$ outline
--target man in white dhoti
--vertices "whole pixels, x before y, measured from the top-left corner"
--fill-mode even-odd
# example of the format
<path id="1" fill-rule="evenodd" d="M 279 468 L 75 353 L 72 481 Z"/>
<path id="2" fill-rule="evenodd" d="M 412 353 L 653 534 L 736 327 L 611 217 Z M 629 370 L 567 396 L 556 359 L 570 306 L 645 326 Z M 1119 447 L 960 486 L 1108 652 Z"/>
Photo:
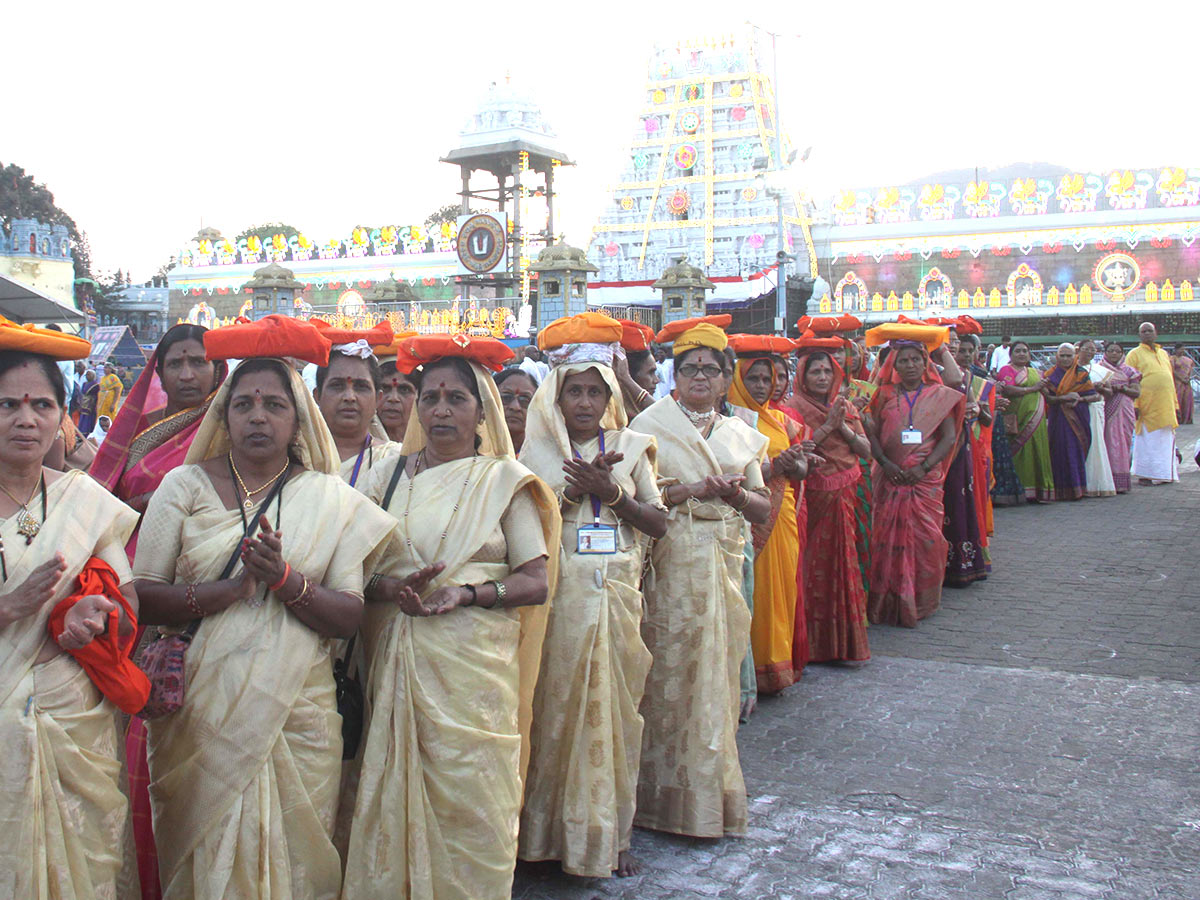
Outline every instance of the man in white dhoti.
<path id="1" fill-rule="evenodd" d="M 1141 392 L 1135 401 L 1136 421 L 1133 443 L 1131 472 L 1143 486 L 1178 481 L 1178 466 L 1175 444 L 1177 399 L 1170 356 L 1156 342 L 1157 333 L 1154 324 L 1146 322 L 1139 326 L 1140 345 L 1127 354 L 1126 364 L 1142 373 Z"/>

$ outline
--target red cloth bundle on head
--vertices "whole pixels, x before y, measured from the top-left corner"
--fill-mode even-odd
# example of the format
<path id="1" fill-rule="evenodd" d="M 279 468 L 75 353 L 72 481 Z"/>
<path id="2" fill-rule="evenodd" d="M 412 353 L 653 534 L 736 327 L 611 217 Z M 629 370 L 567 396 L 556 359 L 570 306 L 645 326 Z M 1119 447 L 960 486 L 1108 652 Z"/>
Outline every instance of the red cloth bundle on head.
<path id="1" fill-rule="evenodd" d="M 979 321 L 968 315 L 961 315 L 954 320 L 946 323 L 955 329 L 957 333 L 961 335 L 970 334 L 982 335 L 983 331 L 982 325 Z"/>
<path id="2" fill-rule="evenodd" d="M 418 333 L 415 331 L 405 331 L 401 332 L 394 332 L 392 341 L 386 346 L 381 346 L 376 349 L 375 354 L 382 361 L 399 356 L 402 348 L 406 346 L 406 342 Z"/>
<path id="3" fill-rule="evenodd" d="M 760 335 L 738 334 L 729 336 L 729 343 L 738 357 L 749 356 L 779 355 L 788 356 L 796 347 L 796 342 L 789 338 L 775 335 Z"/>
<path id="4" fill-rule="evenodd" d="M 476 363 L 492 371 L 501 371 L 504 363 L 515 356 L 512 349 L 499 340 L 489 337 L 473 337 L 463 333 L 449 334 L 418 334 L 401 341 L 396 361 L 397 370 L 408 374 L 418 367 L 438 359 L 450 356 L 463 358 Z"/>
<path id="5" fill-rule="evenodd" d="M 802 316 L 797 322 L 797 327 L 800 332 L 810 331 L 818 335 L 824 335 L 861 329 L 863 322 L 856 316 L 847 313 L 835 316 Z"/>
<path id="6" fill-rule="evenodd" d="M 623 332 L 620 344 L 626 352 L 648 351 L 656 333 L 650 327 L 640 323 L 625 319 L 619 319 Z"/>
<path id="7" fill-rule="evenodd" d="M 37 354 L 61 361 L 85 359 L 90 355 L 91 343 L 80 337 L 51 329 L 45 329 L 29 324 L 19 325 L 0 315 L 0 350 L 20 351 Z"/>
<path id="8" fill-rule="evenodd" d="M 149 696 L 150 684 L 147 677 L 129 657 L 137 641 L 137 619 L 129 603 L 122 595 L 116 573 L 107 563 L 96 557 L 91 557 L 80 572 L 76 591 L 59 602 L 51 612 L 47 626 L 50 635 L 55 641 L 63 633 L 66 613 L 86 595 L 102 594 L 123 609 L 131 624 L 128 634 L 123 637 L 119 635 L 119 608 L 110 611 L 107 630 L 82 648 L 67 650 L 84 670 L 103 695 L 125 713 L 132 715 L 142 710 Z"/>
<path id="9" fill-rule="evenodd" d="M 327 366 L 332 342 L 307 321 L 287 316 L 273 314 L 253 323 L 242 325 L 232 325 L 210 330 L 203 335 L 207 360 L 260 358 L 264 357 L 277 358 L 291 357 L 322 366 Z"/>
<path id="10" fill-rule="evenodd" d="M 308 322 L 335 345 L 353 343 L 359 340 L 363 340 L 372 347 L 378 347 L 390 345 L 395 338 L 391 324 L 385 320 L 370 328 L 360 329 L 339 328 L 319 318 L 310 318 Z"/>
<path id="11" fill-rule="evenodd" d="M 625 330 L 619 321 L 602 313 L 588 311 L 576 315 L 555 320 L 541 330 L 538 335 L 538 348 L 542 350 L 550 350 L 570 344 L 587 343 L 612 344 L 620 343 Z"/>

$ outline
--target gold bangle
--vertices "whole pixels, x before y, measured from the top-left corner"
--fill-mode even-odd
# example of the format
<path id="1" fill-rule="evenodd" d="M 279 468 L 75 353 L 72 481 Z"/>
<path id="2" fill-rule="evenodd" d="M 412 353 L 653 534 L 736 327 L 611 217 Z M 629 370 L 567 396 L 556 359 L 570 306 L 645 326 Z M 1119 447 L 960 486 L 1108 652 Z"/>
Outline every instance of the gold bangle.
<path id="1" fill-rule="evenodd" d="M 617 494 L 615 498 L 610 501 L 605 502 L 610 508 L 614 508 L 625 498 L 625 492 L 619 483 L 614 482 L 614 484 L 617 489 Z"/>
<path id="2" fill-rule="evenodd" d="M 739 505 L 737 505 L 732 502 L 729 504 L 739 511 L 743 511 L 750 502 L 750 493 L 744 488 L 738 488 L 744 498 L 743 502 Z"/>

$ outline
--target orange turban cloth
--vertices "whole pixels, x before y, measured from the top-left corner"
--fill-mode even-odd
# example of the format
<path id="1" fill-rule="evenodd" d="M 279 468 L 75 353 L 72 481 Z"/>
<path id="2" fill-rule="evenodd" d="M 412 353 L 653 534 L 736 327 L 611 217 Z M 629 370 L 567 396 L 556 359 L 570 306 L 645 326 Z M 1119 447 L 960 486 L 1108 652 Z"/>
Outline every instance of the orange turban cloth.
<path id="1" fill-rule="evenodd" d="M 844 314 L 836 316 L 802 316 L 797 322 L 797 327 L 801 332 L 810 331 L 818 335 L 824 335 L 860 329 L 863 324 L 860 318 L 851 314 Z"/>
<path id="2" fill-rule="evenodd" d="M 620 322 L 602 313 L 588 311 L 576 315 L 555 320 L 540 331 L 538 335 L 538 348 L 544 351 L 571 344 L 589 343 L 598 344 L 616 344 L 622 340 L 624 330 Z"/>
<path id="3" fill-rule="evenodd" d="M 19 325 L 0 315 L 0 350 L 20 351 L 42 355 L 59 361 L 86 359 L 91 352 L 91 342 L 74 335 L 49 329 L 40 328 L 31 324 Z"/>
<path id="4" fill-rule="evenodd" d="M 689 350 L 701 347 L 708 347 L 722 353 L 728 344 L 728 338 L 723 329 L 733 321 L 730 314 L 720 314 L 672 321 L 662 328 L 655 339 L 660 343 L 673 343 L 673 355 L 677 356 Z"/>
<path id="5" fill-rule="evenodd" d="M 839 350 L 849 346 L 851 342 L 845 338 L 835 335 L 819 336 L 810 330 L 805 332 L 795 343 L 797 351 L 814 350 Z"/>
<path id="6" fill-rule="evenodd" d="M 228 326 L 207 331 L 203 336 L 207 360 L 259 358 L 263 357 L 283 358 L 292 357 L 322 366 L 327 366 L 332 342 L 307 321 L 287 316 L 272 314 L 255 323 Z"/>
<path id="7" fill-rule="evenodd" d="M 308 322 L 335 345 L 354 343 L 359 340 L 363 340 L 372 347 L 377 347 L 389 345 L 394 341 L 394 334 L 391 324 L 385 320 L 368 329 L 356 329 L 338 328 L 320 318 L 310 318 Z"/>
<path id="8" fill-rule="evenodd" d="M 401 342 L 396 364 L 398 371 L 408 373 L 425 364 L 444 357 L 460 357 L 476 363 L 493 371 L 501 371 L 504 363 L 515 355 L 512 349 L 499 340 L 489 337 L 473 337 L 463 333 L 449 334 L 420 334 L 406 338 Z"/>
<path id="9" fill-rule="evenodd" d="M 623 330 L 621 345 L 626 352 L 637 352 L 650 350 L 650 343 L 654 340 L 655 332 L 650 327 L 640 323 L 625 319 L 620 319 Z"/>
<path id="10" fill-rule="evenodd" d="M 788 355 L 796 348 L 796 344 L 792 339 L 775 335 L 761 335 L 740 334 L 729 336 L 728 343 L 739 357 L 757 355 Z"/>

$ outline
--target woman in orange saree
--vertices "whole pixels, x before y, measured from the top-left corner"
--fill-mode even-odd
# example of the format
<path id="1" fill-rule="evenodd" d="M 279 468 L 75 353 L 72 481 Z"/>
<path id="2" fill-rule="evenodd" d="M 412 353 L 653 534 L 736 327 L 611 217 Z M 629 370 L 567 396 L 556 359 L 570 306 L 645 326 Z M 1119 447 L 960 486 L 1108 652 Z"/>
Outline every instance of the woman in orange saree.
<path id="1" fill-rule="evenodd" d="M 167 473 L 182 464 L 215 392 L 224 379 L 227 368 L 225 362 L 207 362 L 203 345 L 204 327 L 185 323 L 169 328 L 122 405 L 88 472 L 93 478 L 139 513 L 144 513 L 150 498 Z M 130 720 L 125 739 L 133 828 L 143 900 L 155 900 L 161 895 L 148 789 L 149 774 L 146 759 L 146 733 L 144 721 L 135 717 Z M 131 562 L 136 550 L 138 532 L 136 527 L 125 549 Z"/>
<path id="2" fill-rule="evenodd" d="M 870 402 L 871 426 L 868 434 L 874 459 L 873 553 L 867 618 L 873 623 L 912 627 L 939 608 L 949 546 L 943 534 L 943 483 L 963 419 L 966 396 L 942 384 L 925 344 L 908 341 L 892 341 L 890 352 L 879 370 L 879 387 Z"/>
<path id="3" fill-rule="evenodd" d="M 735 334 L 729 342 L 739 356 L 728 400 L 733 404 L 757 413 L 756 429 L 768 439 L 767 458 L 762 467 L 765 484 L 770 492 L 771 514 L 766 523 L 751 525 L 755 551 L 754 598 L 751 632 L 758 691 L 773 694 L 796 682 L 808 657 L 795 659 L 794 648 L 798 628 L 797 617 L 805 615 L 797 600 L 797 573 L 799 562 L 799 540 L 794 484 L 807 476 L 807 459 L 799 446 L 800 430 L 793 420 L 768 406 L 775 387 L 775 371 L 769 346 L 779 338 Z"/>
<path id="4" fill-rule="evenodd" d="M 865 661 L 870 657 L 867 635 L 866 595 L 859 564 L 856 515 L 862 478 L 860 459 L 871 451 L 856 407 L 840 394 L 845 374 L 829 353 L 817 346 L 805 349 L 802 341 L 792 403 L 808 423 L 814 423 L 813 440 L 821 460 L 810 473 L 806 483 L 809 536 L 801 566 L 805 583 L 807 627 L 812 662 Z"/>

